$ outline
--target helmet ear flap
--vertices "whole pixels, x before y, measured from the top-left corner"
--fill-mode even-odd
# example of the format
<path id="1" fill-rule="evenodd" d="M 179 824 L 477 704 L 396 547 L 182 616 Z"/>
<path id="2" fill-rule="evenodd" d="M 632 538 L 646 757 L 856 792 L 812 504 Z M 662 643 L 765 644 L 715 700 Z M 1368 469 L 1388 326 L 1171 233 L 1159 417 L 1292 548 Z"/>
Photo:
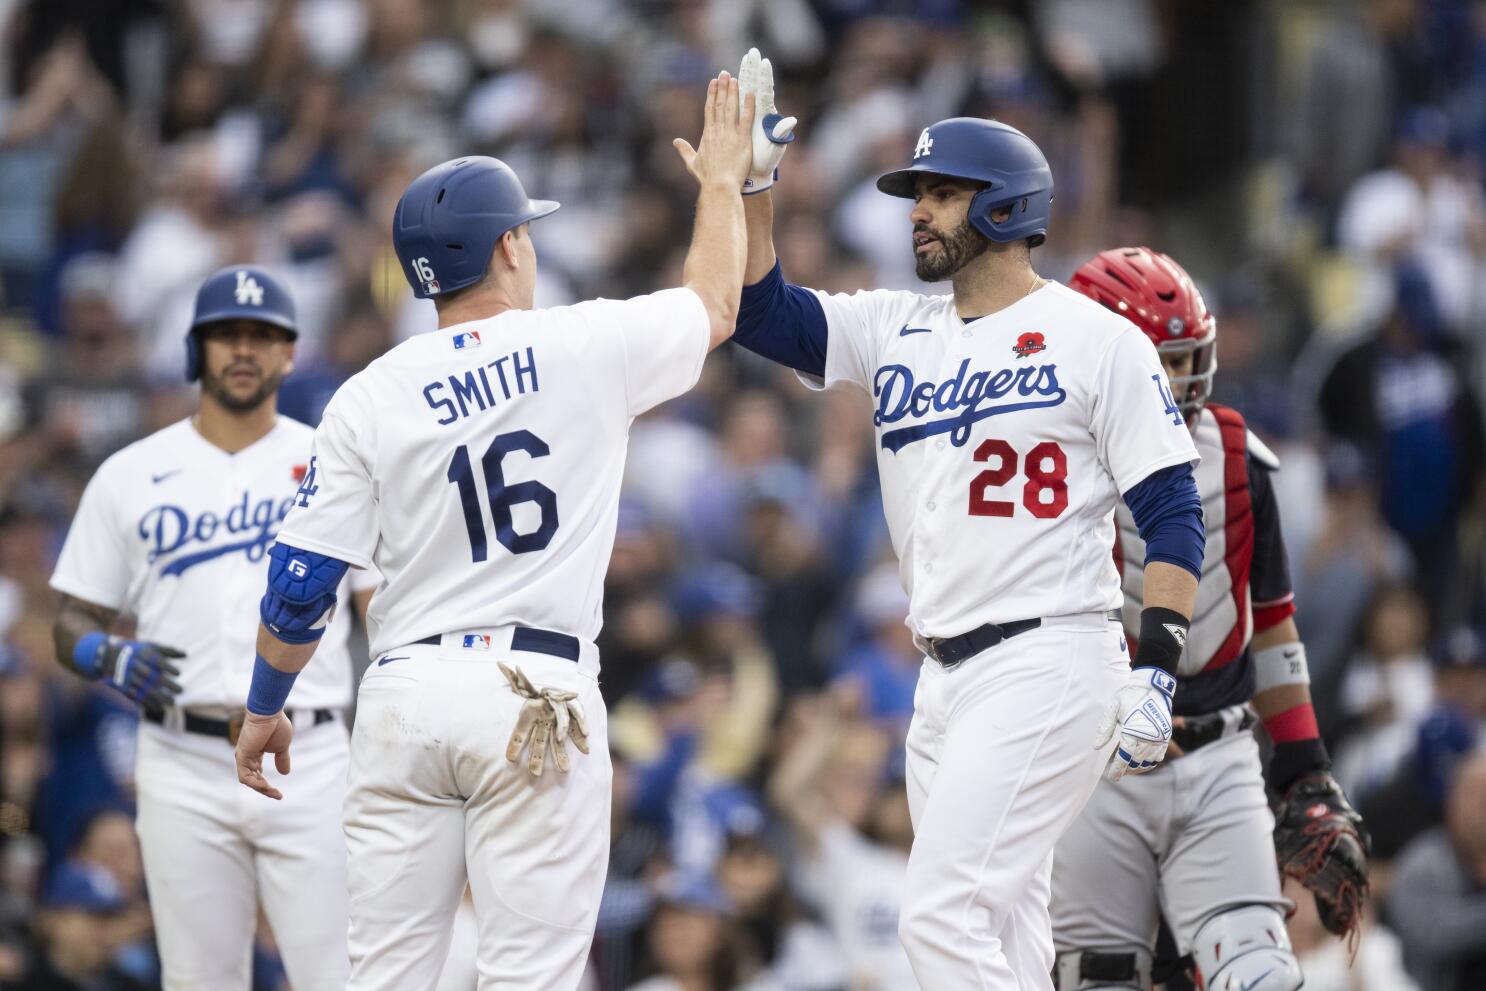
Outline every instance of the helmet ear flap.
<path id="1" fill-rule="evenodd" d="M 988 185 L 974 194 L 970 203 L 967 216 L 972 227 L 988 239 L 994 241 L 1001 241 L 1001 236 L 996 230 L 992 217 L 998 190 Z"/>
<path id="2" fill-rule="evenodd" d="M 968 218 L 973 227 L 987 238 L 998 243 L 1011 243 L 1025 239 L 1030 247 L 1039 247 L 1046 239 L 1045 233 L 1027 229 L 1031 226 L 1023 219 L 1019 219 L 1019 214 L 1027 214 L 1039 205 L 1033 201 L 1040 201 L 1042 193 L 1031 193 L 1011 203 L 1006 202 L 1006 184 L 995 182 L 974 193 L 969 207 Z M 997 208 L 1009 208 L 1011 213 L 1007 221 L 999 228 L 991 215 Z M 1050 207 L 1051 194 L 1047 193 L 1047 202 Z"/>
<path id="3" fill-rule="evenodd" d="M 186 355 L 185 376 L 186 382 L 196 382 L 201 376 L 201 348 L 200 341 L 194 329 L 186 335 Z"/>

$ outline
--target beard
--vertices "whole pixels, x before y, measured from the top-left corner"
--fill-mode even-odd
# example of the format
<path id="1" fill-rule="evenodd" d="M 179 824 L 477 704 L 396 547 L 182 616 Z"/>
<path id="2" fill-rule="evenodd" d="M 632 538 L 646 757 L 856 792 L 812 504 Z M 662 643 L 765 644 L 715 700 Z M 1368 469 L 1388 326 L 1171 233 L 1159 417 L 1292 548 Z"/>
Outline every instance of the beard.
<path id="1" fill-rule="evenodd" d="M 926 232 L 938 238 L 939 250 L 915 257 L 915 274 L 920 280 L 931 283 L 942 281 L 951 277 L 967 264 L 988 250 L 991 242 L 966 220 L 947 235 L 926 226 L 915 227 L 915 232 Z"/>
<path id="2" fill-rule="evenodd" d="M 232 413 L 246 413 L 256 409 L 271 398 L 279 388 L 284 376 L 282 371 L 275 374 L 264 373 L 256 389 L 245 395 L 233 391 L 227 386 L 226 376 L 231 370 L 230 368 L 220 376 L 207 371 L 203 371 L 202 388 L 204 393 L 211 396 L 217 403 Z"/>

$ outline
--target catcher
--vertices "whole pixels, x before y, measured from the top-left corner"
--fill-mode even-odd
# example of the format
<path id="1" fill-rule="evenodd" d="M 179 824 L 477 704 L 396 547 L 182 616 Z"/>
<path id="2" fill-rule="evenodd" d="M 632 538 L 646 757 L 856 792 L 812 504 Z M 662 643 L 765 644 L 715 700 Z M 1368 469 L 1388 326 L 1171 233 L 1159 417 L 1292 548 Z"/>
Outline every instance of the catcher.
<path id="1" fill-rule="evenodd" d="M 1202 459 L 1195 475 L 1204 505 L 1207 540 L 1197 600 L 1178 672 L 1173 735 L 1165 764 L 1146 774 L 1101 784 L 1075 824 L 1059 841 L 1054 855 L 1052 911 L 1056 952 L 1055 982 L 1060 991 L 1150 989 L 1157 927 L 1163 912 L 1188 965 L 1205 991 L 1294 991 L 1303 979 L 1286 934 L 1281 874 L 1294 877 L 1313 893 L 1322 921 L 1336 935 L 1355 937 L 1367 891 L 1367 834 L 1332 776 L 1310 699 L 1305 653 L 1293 619 L 1295 610 L 1271 476 L 1279 464 L 1234 410 L 1206 402 L 1215 370 L 1215 321 L 1186 272 L 1167 256 L 1139 247 L 1102 252 L 1076 271 L 1070 286 L 1131 320 L 1157 347 L 1169 382 L 1169 415 L 1186 420 Z M 1129 510 L 1121 503 L 1116 510 L 1115 557 L 1123 577 L 1125 628 L 1137 628 L 1142 607 L 1144 544 Z M 1268 776 L 1280 799 L 1277 816 L 1271 814 L 1253 728 L 1257 712 L 1275 745 Z"/>

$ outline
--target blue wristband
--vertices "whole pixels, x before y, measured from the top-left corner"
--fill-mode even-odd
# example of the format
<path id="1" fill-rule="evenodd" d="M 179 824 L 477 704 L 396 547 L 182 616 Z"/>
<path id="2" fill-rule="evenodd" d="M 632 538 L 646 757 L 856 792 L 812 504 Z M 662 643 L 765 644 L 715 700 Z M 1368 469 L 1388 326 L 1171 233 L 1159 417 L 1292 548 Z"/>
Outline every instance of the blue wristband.
<path id="1" fill-rule="evenodd" d="M 274 667 L 260 655 L 257 654 L 246 707 L 249 712 L 260 715 L 270 715 L 280 712 L 284 707 L 298 674 L 282 671 Z"/>
<path id="2" fill-rule="evenodd" d="M 75 645 L 72 657 L 75 667 L 87 678 L 96 680 L 101 676 L 97 666 L 101 646 L 108 642 L 108 634 L 100 631 L 96 631 L 84 635 Z"/>

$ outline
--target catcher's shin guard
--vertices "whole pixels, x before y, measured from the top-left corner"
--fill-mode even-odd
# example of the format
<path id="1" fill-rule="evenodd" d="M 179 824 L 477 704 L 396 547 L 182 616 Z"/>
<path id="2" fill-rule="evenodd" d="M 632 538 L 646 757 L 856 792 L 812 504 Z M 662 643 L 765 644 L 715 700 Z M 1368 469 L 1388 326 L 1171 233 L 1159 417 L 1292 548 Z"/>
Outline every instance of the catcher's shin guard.
<path id="1" fill-rule="evenodd" d="M 1193 955 L 1201 987 L 1206 991 L 1297 991 L 1303 984 L 1302 971 L 1291 949 L 1283 917 L 1275 908 L 1262 905 L 1243 905 L 1222 912 L 1203 923 L 1194 937 Z"/>

